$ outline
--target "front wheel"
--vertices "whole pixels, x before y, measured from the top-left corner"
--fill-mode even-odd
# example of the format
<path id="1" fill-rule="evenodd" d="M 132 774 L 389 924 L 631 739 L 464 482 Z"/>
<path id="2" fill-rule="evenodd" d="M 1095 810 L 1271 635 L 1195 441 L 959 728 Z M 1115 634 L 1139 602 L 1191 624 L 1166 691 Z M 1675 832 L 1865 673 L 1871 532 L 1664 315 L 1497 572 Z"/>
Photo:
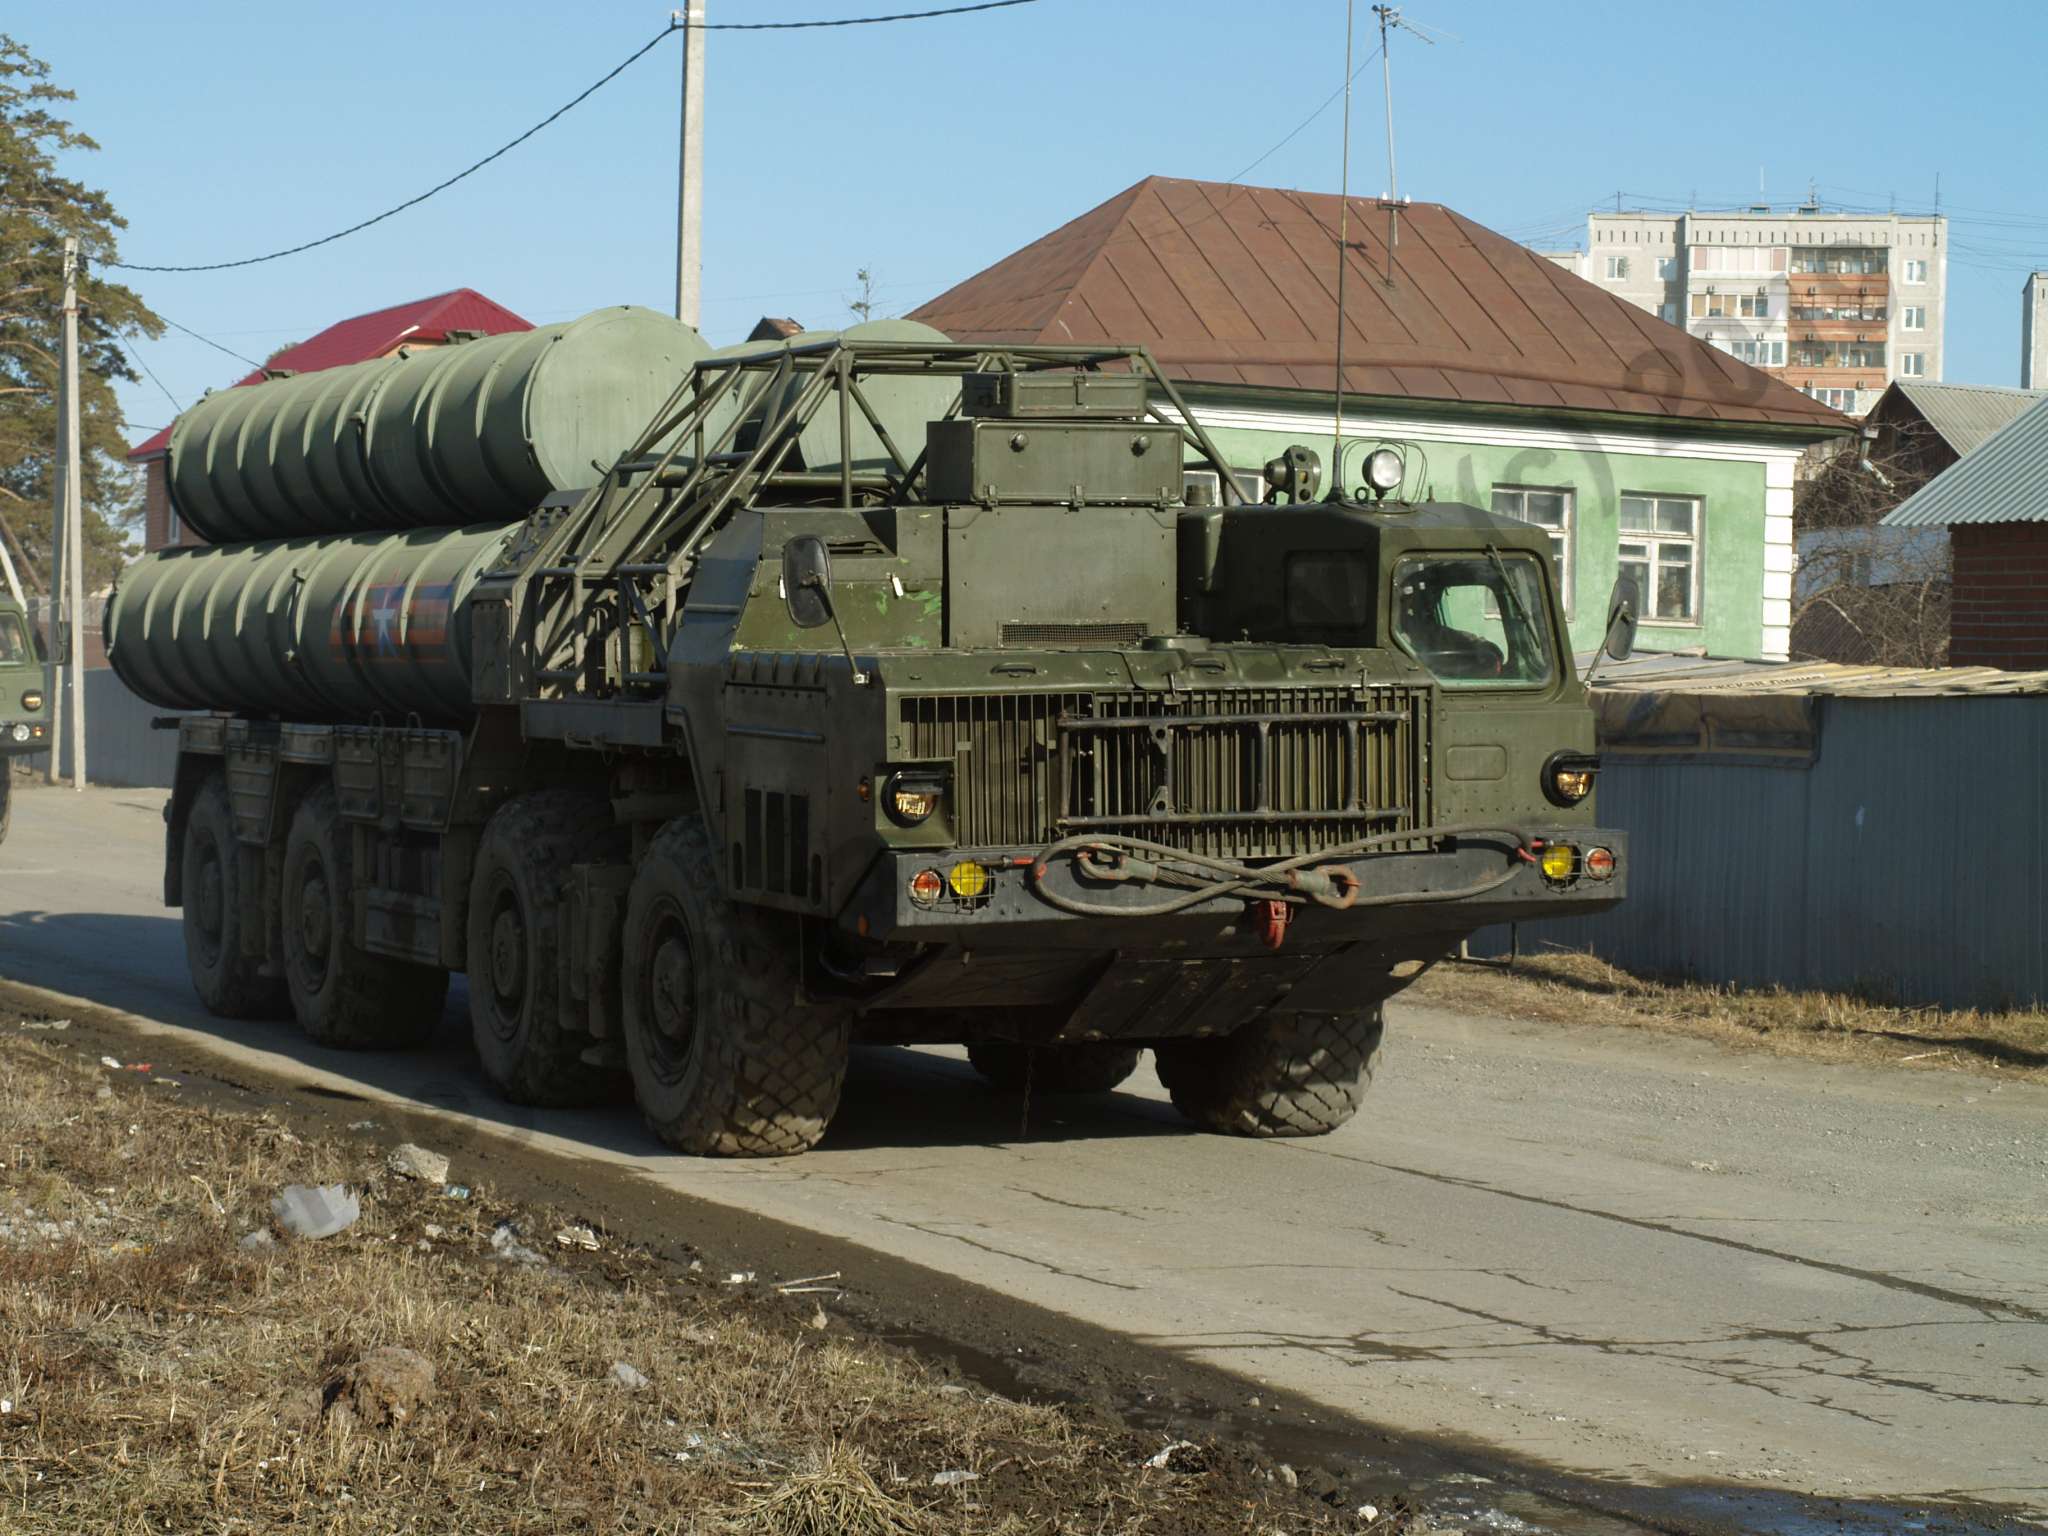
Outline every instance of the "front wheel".
<path id="1" fill-rule="evenodd" d="M 1257 1137 L 1294 1137 L 1326 1134 L 1352 1119 L 1371 1080 L 1384 1026 L 1382 1003 L 1343 1013 L 1269 1012 L 1226 1036 L 1160 1042 L 1155 1048 L 1158 1075 L 1177 1109 L 1190 1120 L 1210 1130 Z"/>
<path id="2" fill-rule="evenodd" d="M 805 999 L 795 957 L 796 918 L 735 904 L 723 896 L 707 831 L 695 817 L 683 817 L 664 826 L 642 859 L 631 888 L 623 936 L 623 1032 L 635 1096 L 651 1129 L 669 1146 L 687 1153 L 730 1156 L 773 1156 L 800 1153 L 818 1142 L 837 1107 L 850 1053 L 851 1019 L 848 1009 Z"/>

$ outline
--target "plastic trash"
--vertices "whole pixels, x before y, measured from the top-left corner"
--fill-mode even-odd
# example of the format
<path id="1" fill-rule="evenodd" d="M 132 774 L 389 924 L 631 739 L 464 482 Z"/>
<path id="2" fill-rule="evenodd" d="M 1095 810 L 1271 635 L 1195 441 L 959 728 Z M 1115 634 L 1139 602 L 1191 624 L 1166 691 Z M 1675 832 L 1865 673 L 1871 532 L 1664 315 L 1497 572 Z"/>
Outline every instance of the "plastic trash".
<path id="1" fill-rule="evenodd" d="M 295 1185 L 284 1188 L 270 1206 L 280 1225 L 293 1237 L 316 1239 L 336 1235 L 353 1225 L 360 1217 L 360 1200 L 342 1184 L 315 1187 Z"/>
<path id="2" fill-rule="evenodd" d="M 639 1390 L 650 1386 L 649 1377 L 624 1360 L 613 1363 L 609 1374 L 612 1380 L 619 1385 L 629 1390 Z"/>

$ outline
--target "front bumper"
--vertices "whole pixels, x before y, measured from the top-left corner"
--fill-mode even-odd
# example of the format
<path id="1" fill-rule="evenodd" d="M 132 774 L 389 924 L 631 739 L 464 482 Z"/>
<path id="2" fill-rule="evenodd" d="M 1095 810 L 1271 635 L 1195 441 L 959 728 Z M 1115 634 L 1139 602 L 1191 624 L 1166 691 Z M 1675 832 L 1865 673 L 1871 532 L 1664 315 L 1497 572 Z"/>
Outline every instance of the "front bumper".
<path id="1" fill-rule="evenodd" d="M 48 751 L 51 745 L 52 735 L 47 719 L 38 717 L 16 718 L 0 717 L 0 756 L 11 756 Z"/>
<path id="2" fill-rule="evenodd" d="M 1179 890 L 1145 882 L 1091 880 L 1068 858 L 1047 863 L 1043 882 L 1053 893 L 1105 911 L 1082 915 L 1049 901 L 1035 885 L 1036 849 L 952 849 L 888 852 L 878 858 L 837 920 L 841 927 L 863 938 L 1008 948 L 1020 946 L 1100 950 L 1198 943 L 1258 942 L 1251 931 L 1264 903 L 1259 894 L 1216 897 L 1163 916 L 1149 911 Z M 1628 875 L 1627 834 L 1617 829 L 1530 826 L 1531 837 L 1611 850 L 1615 859 L 1613 877 L 1598 881 L 1582 873 L 1564 882 L 1547 879 L 1538 867 L 1517 855 L 1507 837 L 1448 838 L 1429 851 L 1380 853 L 1315 865 L 1321 870 L 1347 869 L 1356 882 L 1361 904 L 1341 911 L 1311 901 L 1290 904 L 1286 943 L 1335 943 L 1400 934 L 1466 933 L 1486 925 L 1603 912 L 1624 899 Z M 971 899 L 956 896 L 947 877 L 965 859 L 987 870 L 987 889 Z M 930 869 L 947 889 L 931 904 L 911 896 L 912 880 Z M 1457 894 L 1505 873 L 1507 879 L 1476 895 Z"/>

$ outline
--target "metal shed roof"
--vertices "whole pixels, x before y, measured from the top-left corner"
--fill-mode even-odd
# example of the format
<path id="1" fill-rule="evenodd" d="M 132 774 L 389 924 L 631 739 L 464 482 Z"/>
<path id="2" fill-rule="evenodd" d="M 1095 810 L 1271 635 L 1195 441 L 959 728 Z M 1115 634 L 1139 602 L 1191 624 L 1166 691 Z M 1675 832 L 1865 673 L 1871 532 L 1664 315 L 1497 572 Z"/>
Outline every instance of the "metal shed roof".
<path id="1" fill-rule="evenodd" d="M 1882 522 L 1893 527 L 2024 522 L 2048 522 L 2048 397 L 2044 397 L 1889 513 Z"/>
<path id="2" fill-rule="evenodd" d="M 1986 667 L 1925 669 L 1850 665 L 1828 662 L 1772 663 L 1691 655 L 1639 654 L 1624 662 L 1602 661 L 1590 683 L 1596 691 L 1737 695 L 1760 694 L 1822 696 L 1895 697 L 2030 695 L 2048 693 L 2048 672 L 2015 672 Z"/>
<path id="3" fill-rule="evenodd" d="M 2048 397 L 2048 391 L 1903 380 L 1896 381 L 1889 387 L 1903 397 L 1959 457 L 1970 453 L 2038 401 Z"/>
<path id="4" fill-rule="evenodd" d="M 1446 207 L 1401 203 L 1390 285 L 1386 280 L 1389 205 L 1374 200 L 1152 176 L 930 301 L 911 315 L 966 341 L 1142 343 L 1181 382 L 1327 392 L 1334 386 L 1339 227 L 1347 260 L 1344 387 L 1359 396 L 1638 416 L 1706 425 L 1759 425 L 1818 439 L 1852 429 L 1850 419 Z"/>

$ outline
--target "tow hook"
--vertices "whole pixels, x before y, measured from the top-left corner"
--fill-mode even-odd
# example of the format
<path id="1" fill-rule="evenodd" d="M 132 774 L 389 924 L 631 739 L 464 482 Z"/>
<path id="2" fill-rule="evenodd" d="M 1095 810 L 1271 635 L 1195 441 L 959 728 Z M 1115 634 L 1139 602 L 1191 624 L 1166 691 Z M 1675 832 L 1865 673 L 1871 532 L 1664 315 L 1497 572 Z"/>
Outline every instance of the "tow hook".
<path id="1" fill-rule="evenodd" d="M 1279 900 L 1266 900 L 1252 903 L 1258 910 L 1262 925 L 1260 938 L 1267 949 L 1278 951 L 1284 943 L 1287 931 L 1292 919 L 1293 909 L 1287 902 Z"/>
<path id="2" fill-rule="evenodd" d="M 1289 871 L 1287 878 L 1290 887 L 1308 896 L 1321 905 L 1340 910 L 1350 908 L 1359 897 L 1363 882 L 1349 866 L 1334 864 L 1320 868 Z"/>

